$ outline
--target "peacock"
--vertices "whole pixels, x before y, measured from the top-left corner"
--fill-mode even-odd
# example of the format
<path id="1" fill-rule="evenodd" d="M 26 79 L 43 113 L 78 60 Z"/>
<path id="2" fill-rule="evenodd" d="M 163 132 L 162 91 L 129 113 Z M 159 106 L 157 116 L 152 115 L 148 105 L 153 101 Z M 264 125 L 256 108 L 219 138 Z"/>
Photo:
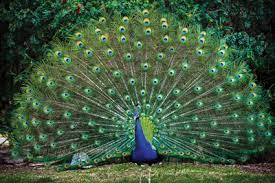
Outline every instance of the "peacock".
<path id="1" fill-rule="evenodd" d="M 21 92 L 15 97 L 16 109 L 13 118 L 12 157 L 21 157 L 34 162 L 44 162 L 48 164 L 63 163 L 65 169 L 73 167 L 95 166 L 122 159 L 140 164 L 157 162 L 166 157 L 195 160 L 199 162 L 229 164 L 246 162 L 250 157 L 261 153 L 269 149 L 274 143 L 272 129 L 274 125 L 262 87 L 256 84 L 255 77 L 246 62 L 231 55 L 235 51 L 227 46 L 225 40 L 216 38 L 212 29 L 203 30 L 201 26 L 189 24 L 177 18 L 171 14 L 163 14 L 155 9 L 145 10 L 125 16 L 115 12 L 111 14 L 103 13 L 99 20 L 92 19 L 86 26 L 81 27 L 64 41 L 56 40 L 52 42 L 52 48 L 33 69 Z M 73 163 L 67 163 L 73 158 Z"/>

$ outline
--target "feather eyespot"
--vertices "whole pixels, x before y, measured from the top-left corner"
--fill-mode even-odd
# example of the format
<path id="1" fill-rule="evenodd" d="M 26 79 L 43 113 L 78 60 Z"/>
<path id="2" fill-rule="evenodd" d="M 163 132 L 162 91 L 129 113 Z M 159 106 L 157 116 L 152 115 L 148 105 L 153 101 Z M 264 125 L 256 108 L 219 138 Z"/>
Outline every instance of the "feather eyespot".
<path id="1" fill-rule="evenodd" d="M 106 18 L 102 17 L 100 17 L 99 20 L 100 23 L 105 23 L 106 22 Z"/>
<path id="2" fill-rule="evenodd" d="M 161 18 L 160 21 L 162 23 L 167 22 L 167 19 L 165 18 Z"/>
<path id="3" fill-rule="evenodd" d="M 168 23 L 167 22 L 163 22 L 162 24 L 162 28 L 165 29 L 169 28 L 168 27 Z"/>
<path id="4" fill-rule="evenodd" d="M 181 36 L 180 38 L 180 42 L 183 43 L 187 42 L 186 41 L 186 36 Z"/>
<path id="5" fill-rule="evenodd" d="M 100 38 L 100 39 L 102 43 L 106 43 L 108 40 L 106 35 L 102 35 Z"/>
<path id="6" fill-rule="evenodd" d="M 129 18 L 126 16 L 125 15 L 122 19 L 122 21 L 124 24 L 128 24 L 129 22 Z"/>
<path id="7" fill-rule="evenodd" d="M 102 33 L 101 29 L 97 28 L 96 30 L 95 28 L 95 33 L 98 35 Z"/>
<path id="8" fill-rule="evenodd" d="M 143 22 L 145 26 L 149 26 L 150 24 L 150 20 L 147 18 L 145 18 Z"/>
<path id="9" fill-rule="evenodd" d="M 188 28 L 182 28 L 181 33 L 182 35 L 186 35 L 188 32 Z"/>
<path id="10" fill-rule="evenodd" d="M 149 15 L 149 11 L 146 9 L 144 10 L 142 11 L 144 12 L 142 12 L 144 16 L 148 16 Z"/>
<path id="11" fill-rule="evenodd" d="M 206 43 L 205 42 L 205 38 L 203 37 L 199 39 L 199 43 L 202 44 Z"/>
<path id="12" fill-rule="evenodd" d="M 218 55 L 222 57 L 223 56 L 225 55 L 225 50 L 219 50 L 218 53 Z"/>
<path id="13" fill-rule="evenodd" d="M 79 40 L 82 39 L 83 36 L 82 33 L 79 32 L 75 33 L 76 40 L 77 39 Z"/>
<path id="14" fill-rule="evenodd" d="M 78 48 L 83 48 L 84 47 L 84 43 L 80 41 L 76 41 L 78 42 L 76 43 Z"/>
<path id="15" fill-rule="evenodd" d="M 198 56 L 202 56 L 203 54 L 203 50 L 202 49 L 198 49 L 197 51 L 196 49 L 196 53 Z"/>
<path id="16" fill-rule="evenodd" d="M 149 36 L 149 34 L 150 36 L 152 32 L 151 28 L 146 28 L 145 31 L 145 35 Z"/>
<path id="17" fill-rule="evenodd" d="M 114 53 L 112 49 L 108 49 L 107 51 L 107 55 L 111 57 L 112 55 L 113 57 Z"/>
<path id="18" fill-rule="evenodd" d="M 124 33 L 126 29 L 125 28 L 124 26 L 120 26 L 119 28 L 119 32 Z"/>
<path id="19" fill-rule="evenodd" d="M 91 50 L 86 50 L 85 52 L 87 57 L 89 57 L 89 58 L 93 56 L 93 51 Z"/>
<path id="20" fill-rule="evenodd" d="M 203 30 L 200 34 L 200 37 L 202 37 L 206 36 L 206 32 L 204 31 Z"/>
<path id="21" fill-rule="evenodd" d="M 55 54 L 57 57 L 62 57 L 63 53 L 60 51 L 56 51 Z"/>
<path id="22" fill-rule="evenodd" d="M 136 44 L 136 46 L 139 50 L 140 49 L 142 48 L 142 44 L 139 40 Z"/>
<path id="23" fill-rule="evenodd" d="M 126 43 L 126 38 L 123 34 L 123 37 L 122 35 L 120 39 L 121 43 Z"/>
<path id="24" fill-rule="evenodd" d="M 166 35 L 162 38 L 162 40 L 164 43 L 168 43 L 169 41 L 169 37 L 170 36 Z"/>

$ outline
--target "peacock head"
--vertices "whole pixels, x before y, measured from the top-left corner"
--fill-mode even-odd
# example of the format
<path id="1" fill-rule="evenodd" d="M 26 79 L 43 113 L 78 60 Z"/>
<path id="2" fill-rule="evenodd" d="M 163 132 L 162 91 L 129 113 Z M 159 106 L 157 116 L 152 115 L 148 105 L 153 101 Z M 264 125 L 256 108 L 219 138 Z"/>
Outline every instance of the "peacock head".
<path id="1" fill-rule="evenodd" d="M 135 120 L 139 119 L 139 112 L 140 108 L 139 104 L 136 104 L 135 110 L 134 113 L 134 120 L 137 121 Z"/>
<path id="2" fill-rule="evenodd" d="M 139 114 L 136 110 L 134 113 L 134 119 L 135 121 L 139 118 Z"/>

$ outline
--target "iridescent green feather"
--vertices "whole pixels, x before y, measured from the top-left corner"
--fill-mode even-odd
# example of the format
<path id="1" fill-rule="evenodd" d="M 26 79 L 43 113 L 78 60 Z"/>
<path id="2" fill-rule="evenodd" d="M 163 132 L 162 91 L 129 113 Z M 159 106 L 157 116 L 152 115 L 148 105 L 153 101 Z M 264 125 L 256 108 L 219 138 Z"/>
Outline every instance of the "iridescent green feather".
<path id="1" fill-rule="evenodd" d="M 252 155 L 263 152 L 271 146 L 273 121 L 268 111 L 268 104 L 264 98 L 262 88 L 255 83 L 254 76 L 243 61 L 234 60 L 230 57 L 232 50 L 221 41 L 212 36 L 210 31 L 203 31 L 197 26 L 187 25 L 170 15 L 163 15 L 156 10 L 146 11 L 127 16 L 116 14 L 111 17 L 102 17 L 97 21 L 93 20 L 86 28 L 81 28 L 64 43 L 58 41 L 54 42 L 52 52 L 37 66 L 33 69 L 33 73 L 20 94 L 15 99 L 18 105 L 13 122 L 14 128 L 13 156 L 23 156 L 33 161 L 53 162 L 69 160 L 76 152 L 84 152 L 89 156 L 89 160 L 81 165 L 94 165 L 114 159 L 129 156 L 135 145 L 133 113 L 137 104 L 140 108 L 142 128 L 147 139 L 157 150 L 160 155 L 192 159 L 204 162 L 231 163 L 238 161 L 244 162 Z"/>

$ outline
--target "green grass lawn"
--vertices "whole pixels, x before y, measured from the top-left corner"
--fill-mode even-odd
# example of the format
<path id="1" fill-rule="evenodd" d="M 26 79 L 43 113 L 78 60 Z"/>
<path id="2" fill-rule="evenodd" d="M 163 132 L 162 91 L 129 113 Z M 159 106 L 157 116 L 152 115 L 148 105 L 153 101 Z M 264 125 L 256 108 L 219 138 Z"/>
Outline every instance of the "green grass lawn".
<path id="1" fill-rule="evenodd" d="M 3 183 L 12 182 L 17 183 L 21 182 L 32 183 L 37 182 L 41 183 L 48 182 L 66 182 L 70 183 L 87 182 L 91 183 L 102 182 L 107 182 L 116 183 L 120 182 L 124 183 L 131 182 L 140 182 L 140 176 L 143 183 L 148 182 L 149 166 L 142 167 L 129 163 L 124 164 L 117 164 L 109 165 L 83 170 L 78 170 L 58 172 L 53 168 L 33 169 L 29 167 L 15 168 L 0 168 L 0 182 Z M 204 183 L 211 182 L 240 183 L 244 182 L 253 183 L 263 182 L 264 183 L 275 182 L 275 174 L 265 174 L 249 172 L 243 170 L 238 167 L 234 166 L 210 165 L 197 165 L 188 163 L 186 164 L 164 163 L 161 165 L 155 165 L 151 166 L 151 183 L 173 183 L 171 182 L 183 183 L 203 182 Z"/>

